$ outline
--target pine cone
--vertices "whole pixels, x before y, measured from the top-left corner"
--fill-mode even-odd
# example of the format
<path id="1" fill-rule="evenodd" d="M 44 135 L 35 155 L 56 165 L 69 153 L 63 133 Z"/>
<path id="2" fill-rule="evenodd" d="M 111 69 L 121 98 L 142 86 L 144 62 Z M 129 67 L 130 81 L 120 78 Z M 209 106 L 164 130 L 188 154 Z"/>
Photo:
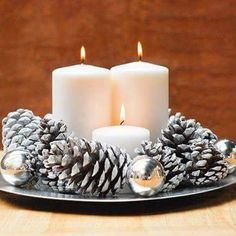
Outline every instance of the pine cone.
<path id="1" fill-rule="evenodd" d="M 160 140 L 164 146 L 168 147 L 173 149 L 175 153 L 178 157 L 182 158 L 181 162 L 185 164 L 188 160 L 184 157 L 190 153 L 191 151 L 190 146 L 195 142 L 199 140 L 199 139 L 204 140 L 209 143 L 213 143 L 216 141 L 217 137 L 208 129 L 203 128 L 200 124 L 201 123 L 197 122 L 193 119 L 187 119 L 179 113 L 175 113 L 177 114 L 170 116 L 167 128 L 162 131 L 162 136 Z"/>
<path id="2" fill-rule="evenodd" d="M 41 120 L 37 134 L 38 136 L 38 140 L 39 140 L 36 144 L 36 151 L 38 156 L 38 160 L 41 162 L 44 161 L 44 153 L 42 152 L 46 152 L 48 153 L 50 149 L 50 143 L 54 141 L 59 141 L 68 139 L 67 138 L 67 128 L 65 124 L 61 121 L 56 121 L 53 119 L 51 114 L 47 114 Z"/>
<path id="3" fill-rule="evenodd" d="M 206 128 L 204 128 L 200 126 L 196 131 L 196 132 L 195 136 L 198 138 L 200 138 L 210 143 L 215 144 L 218 139 L 218 137 L 210 130 Z"/>
<path id="4" fill-rule="evenodd" d="M 150 157 L 152 157 L 157 160 L 161 163 L 164 169 L 166 177 L 165 183 L 162 191 L 165 192 L 170 191 L 176 188 L 183 181 L 185 173 L 185 165 L 181 162 L 181 158 L 177 157 L 173 149 L 167 147 L 163 147 L 162 143 L 158 142 L 154 144 L 153 143 L 148 141 L 144 141 L 141 145 L 141 149 L 136 149 L 137 154 L 140 155 L 146 155 Z"/>
<path id="5" fill-rule="evenodd" d="M 49 151 L 43 151 L 43 167 L 38 170 L 42 176 L 43 180 L 42 182 L 50 186 L 55 190 L 62 192 L 70 192 L 84 195 L 85 194 L 93 195 L 103 197 L 110 193 L 114 194 L 117 190 L 121 189 L 125 181 L 128 165 L 130 161 L 128 154 L 117 147 L 113 146 L 107 146 L 94 142 L 89 142 L 84 139 L 79 140 L 79 142 L 74 138 L 69 137 L 67 140 L 55 141 L 51 143 Z"/>
<path id="6" fill-rule="evenodd" d="M 204 140 L 200 140 L 191 145 L 191 153 L 190 153 L 184 157 L 188 160 L 186 164 L 186 181 L 194 185 L 207 185 L 220 180 L 227 176 L 228 172 L 228 167 L 226 163 L 223 159 L 223 155 L 214 147 L 214 145 L 209 143 Z"/>
<path id="7" fill-rule="evenodd" d="M 2 124 L 3 126 L 2 131 L 3 137 L 2 141 L 4 150 L 7 152 L 15 149 L 20 148 L 27 150 L 32 155 L 30 156 L 34 156 L 36 155 L 35 150 L 35 144 L 38 140 L 37 134 L 36 133 L 38 129 L 40 121 L 41 118 L 37 116 L 34 116 L 33 112 L 29 110 L 25 109 L 19 109 L 17 110 L 9 113 L 6 118 L 3 119 Z"/>
<path id="8" fill-rule="evenodd" d="M 221 155 L 215 150 L 214 144 L 217 140 L 217 136 L 208 129 L 202 127 L 199 123 L 192 119 L 187 119 L 179 113 L 175 113 L 177 114 L 170 116 L 168 127 L 162 132 L 162 136 L 160 140 L 165 147 L 169 147 L 175 155 L 181 159 L 181 163 L 185 164 L 187 169 L 185 178 L 184 176 L 185 181 L 190 182 L 195 185 L 202 185 L 219 180 L 227 175 L 228 169 Z M 213 177 L 208 180 L 206 178 L 209 172 L 214 174 L 213 170 L 218 177 Z M 197 170 L 197 168 L 200 162 L 202 165 L 202 170 Z M 205 157 L 211 155 L 208 163 Z M 199 144 L 202 148 L 200 150 Z M 205 153 L 210 155 L 204 155 Z M 222 173 L 216 173 L 218 171 Z"/>
<path id="9" fill-rule="evenodd" d="M 137 148 L 135 149 L 135 153 L 139 155 L 146 155 L 150 157 L 154 157 L 161 156 L 163 153 L 163 144 L 161 142 L 153 143 L 150 141 L 143 141 L 141 144 L 141 148 Z"/>

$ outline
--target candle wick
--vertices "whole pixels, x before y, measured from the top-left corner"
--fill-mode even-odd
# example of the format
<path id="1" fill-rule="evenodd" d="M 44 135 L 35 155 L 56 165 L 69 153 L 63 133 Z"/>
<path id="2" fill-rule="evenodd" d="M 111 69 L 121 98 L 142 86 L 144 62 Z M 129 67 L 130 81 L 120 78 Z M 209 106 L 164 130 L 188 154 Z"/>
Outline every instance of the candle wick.
<path id="1" fill-rule="evenodd" d="M 81 60 L 81 64 L 84 64 L 85 60 L 83 57 Z"/>
<path id="2" fill-rule="evenodd" d="M 123 125 L 124 124 L 124 120 L 123 119 L 120 123 L 120 125 Z"/>
<path id="3" fill-rule="evenodd" d="M 139 62 L 140 61 L 142 60 L 142 56 L 140 54 L 138 58 L 139 58 Z"/>

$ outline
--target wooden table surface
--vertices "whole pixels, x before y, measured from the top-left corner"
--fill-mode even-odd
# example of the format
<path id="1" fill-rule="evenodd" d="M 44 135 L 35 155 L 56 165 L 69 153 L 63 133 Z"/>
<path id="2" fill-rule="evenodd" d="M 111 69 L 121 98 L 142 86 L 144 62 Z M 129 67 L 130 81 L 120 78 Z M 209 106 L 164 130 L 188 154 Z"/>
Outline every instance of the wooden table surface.
<path id="1" fill-rule="evenodd" d="M 178 199 L 174 200 L 148 203 L 123 204 L 85 204 L 26 198 L 0 192 L 0 235 L 79 235 L 141 235 L 145 236 L 150 235 L 186 235 L 216 235 L 236 236 L 236 185 L 223 190 L 188 198 Z"/>

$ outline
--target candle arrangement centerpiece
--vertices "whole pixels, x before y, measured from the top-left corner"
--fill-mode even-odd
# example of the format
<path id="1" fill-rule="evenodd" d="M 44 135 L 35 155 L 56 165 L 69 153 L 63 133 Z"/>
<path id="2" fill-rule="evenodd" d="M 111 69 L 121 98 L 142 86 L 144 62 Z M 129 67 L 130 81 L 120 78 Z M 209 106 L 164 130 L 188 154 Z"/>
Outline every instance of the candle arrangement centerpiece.
<path id="1" fill-rule="evenodd" d="M 53 71 L 53 112 L 42 118 L 35 116 L 32 111 L 22 109 L 9 113 L 7 117 L 3 119 L 3 145 L 6 153 L 1 162 L 1 172 L 4 179 L 10 184 L 23 187 L 36 182 L 39 190 L 46 189 L 63 193 L 72 193 L 87 197 L 105 197 L 109 195 L 115 195 L 127 182 L 134 194 L 146 197 L 152 196 L 162 192 L 172 191 L 178 187 L 210 185 L 224 178 L 235 170 L 235 163 L 236 149 L 233 143 L 229 152 L 229 141 L 223 141 L 217 142 L 217 136 L 210 130 L 205 128 L 198 122 L 193 119 L 188 119 L 180 113 L 168 114 L 168 68 L 141 61 L 142 57 L 142 48 L 139 42 L 138 47 L 139 61 L 114 67 L 110 70 L 85 64 L 85 48 L 81 47 L 81 64 L 57 69 Z"/>

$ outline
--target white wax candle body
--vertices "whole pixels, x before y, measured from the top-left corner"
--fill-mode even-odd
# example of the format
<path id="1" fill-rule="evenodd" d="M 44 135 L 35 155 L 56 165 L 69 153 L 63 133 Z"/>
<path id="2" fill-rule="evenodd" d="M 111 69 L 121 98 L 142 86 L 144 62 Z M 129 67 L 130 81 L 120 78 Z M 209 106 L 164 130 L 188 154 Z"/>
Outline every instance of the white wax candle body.
<path id="1" fill-rule="evenodd" d="M 140 61 L 113 67 L 111 71 L 113 86 L 113 124 L 119 123 L 119 117 L 121 105 L 124 104 L 126 112 L 125 121 L 126 125 L 132 125 L 144 127 L 150 130 L 151 134 L 151 140 L 154 141 L 161 135 L 161 129 L 165 128 L 168 120 L 168 106 L 169 98 L 168 85 L 169 81 L 168 76 L 168 68 Z"/>
<path id="2" fill-rule="evenodd" d="M 145 140 L 149 140 L 150 138 L 150 133 L 147 129 L 139 127 L 129 126 L 125 126 L 121 125 L 119 126 L 115 126 L 105 127 L 94 130 L 92 135 L 92 139 L 99 142 L 104 143 L 111 145 L 115 145 L 126 150 L 130 155 L 132 157 L 136 156 L 135 155 L 134 149 L 138 147 L 140 147 L 141 142 Z"/>
<path id="3" fill-rule="evenodd" d="M 56 120 L 63 120 L 68 127 L 68 132 L 74 132 L 79 137 L 83 137 L 91 140 L 91 135 L 93 130 L 99 127 L 110 125 L 111 121 L 111 88 L 110 73 L 108 69 L 82 64 L 57 69 L 53 71 L 53 115 Z"/>

